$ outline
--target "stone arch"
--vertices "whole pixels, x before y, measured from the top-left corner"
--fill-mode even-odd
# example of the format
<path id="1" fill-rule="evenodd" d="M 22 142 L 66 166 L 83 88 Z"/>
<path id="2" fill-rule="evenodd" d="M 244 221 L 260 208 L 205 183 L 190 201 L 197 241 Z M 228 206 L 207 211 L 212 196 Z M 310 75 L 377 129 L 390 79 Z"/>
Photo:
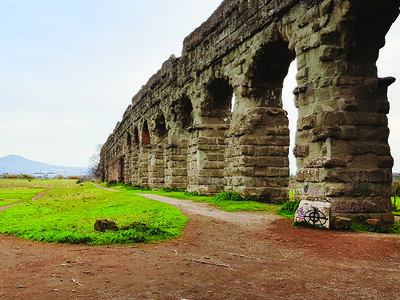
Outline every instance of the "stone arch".
<path id="1" fill-rule="evenodd" d="M 144 145 L 150 145 L 151 143 L 151 139 L 150 135 L 149 126 L 147 121 L 146 119 L 143 123 L 142 127 L 141 136 L 141 144 Z"/>
<path id="2" fill-rule="evenodd" d="M 143 186 L 148 186 L 149 182 L 149 157 L 151 145 L 151 140 L 149 126 L 148 122 L 145 118 L 142 122 L 141 131 L 141 142 L 139 147 L 138 156 L 138 185 Z"/>
<path id="3" fill-rule="evenodd" d="M 126 142 L 128 150 L 129 151 L 131 151 L 132 145 L 132 140 L 131 133 L 128 131 L 127 133 Z"/>
<path id="4" fill-rule="evenodd" d="M 140 142 L 139 137 L 139 131 L 137 126 L 134 127 L 133 136 L 133 140 L 135 145 L 139 145 Z"/>
<path id="5" fill-rule="evenodd" d="M 168 135 L 167 126 L 166 120 L 163 113 L 162 112 L 158 114 L 155 117 L 154 124 L 155 122 L 155 135 L 158 137 L 159 141 L 163 141 L 167 136 Z"/>
<path id="6" fill-rule="evenodd" d="M 207 88 L 209 99 L 208 99 L 210 107 L 210 117 L 215 118 L 214 123 L 217 119 L 223 123 L 226 123 L 228 118 L 231 111 L 232 100 L 233 94 L 233 89 L 229 83 L 229 81 L 221 78 L 222 79 L 216 79 L 211 82 Z"/>
<path id="7" fill-rule="evenodd" d="M 311 10 L 305 12 L 308 17 L 283 27 L 283 31 L 294 33 L 287 38 L 296 53 L 298 64 L 297 87 L 295 91 L 295 101 L 299 114 L 294 152 L 297 159 L 297 181 L 300 188 L 295 192 L 301 200 L 328 202 L 331 206 L 331 216 L 335 227 L 343 217 L 347 221 L 362 223 L 374 218 L 377 223 L 386 224 L 392 222 L 390 196 L 391 170 L 393 163 L 388 142 L 387 114 L 389 110 L 389 104 L 387 100 L 387 88 L 394 80 L 390 78 L 377 78 L 376 62 L 380 49 L 384 44 L 384 37 L 394 19 L 398 14 L 398 3 L 395 11 L 387 8 L 395 1 L 386 1 L 384 5 L 375 0 L 366 5 L 361 1 L 353 1 L 342 4 L 331 1 L 316 6 Z M 313 29 L 307 31 L 301 28 Z"/>
<path id="8" fill-rule="evenodd" d="M 256 196 L 260 201 L 278 203 L 288 199 L 289 165 L 288 155 L 290 141 L 287 114 L 282 107 L 282 93 L 283 81 L 295 56 L 289 49 L 286 41 L 274 39 L 258 46 L 258 50 L 254 52 L 253 56 L 247 58 L 251 72 L 230 75 L 236 77 L 245 75 L 241 85 L 236 88 L 239 92 L 236 98 L 235 109 L 232 114 L 230 130 L 226 134 L 227 147 L 225 153 L 225 158 L 229 167 L 225 169 L 226 183 L 225 189 L 236 191 L 242 194 Z"/>
<path id="9" fill-rule="evenodd" d="M 124 182 L 125 180 L 125 161 L 123 157 L 121 157 L 118 162 L 119 166 L 118 178 L 118 182 Z"/>
<path id="10" fill-rule="evenodd" d="M 186 189 L 188 184 L 188 147 L 190 136 L 190 131 L 192 130 L 194 122 L 194 114 L 192 101 L 184 93 L 176 98 L 178 99 L 172 101 L 168 113 L 170 118 L 169 122 L 170 122 L 168 133 L 168 144 L 164 151 L 165 159 L 165 185 L 172 188 Z"/>
<path id="11" fill-rule="evenodd" d="M 228 80 L 223 78 L 215 78 L 210 80 L 204 85 L 199 112 L 199 118 L 195 122 L 201 122 L 201 125 L 195 124 L 191 131 L 191 139 L 189 143 L 188 168 L 188 190 L 193 190 L 198 191 L 203 194 L 213 194 L 224 190 L 225 182 L 224 174 L 225 164 L 224 158 L 225 148 L 225 134 L 229 129 L 230 124 L 229 120 L 230 116 L 233 93 L 233 89 Z"/>
<path id="12" fill-rule="evenodd" d="M 139 132 L 137 124 L 132 124 L 133 130 L 132 135 L 130 131 L 129 130 L 127 139 L 129 142 L 129 137 L 131 146 L 129 148 L 128 161 L 126 165 L 128 165 L 129 169 L 129 171 L 126 167 L 126 170 L 125 181 L 132 183 L 130 184 L 138 185 L 139 183 L 139 152 L 140 154 L 139 147 L 140 143 L 139 136 Z"/>
<path id="13" fill-rule="evenodd" d="M 165 170 L 164 151 L 166 147 L 168 133 L 166 120 L 163 112 L 161 111 L 153 116 L 152 142 L 153 144 L 151 150 L 148 155 L 149 162 L 148 164 L 149 180 L 148 180 L 150 188 L 160 189 L 164 186 L 165 180 Z"/>
<path id="14" fill-rule="evenodd" d="M 191 100 L 185 95 L 183 95 L 176 101 L 172 103 L 175 120 L 175 123 L 176 121 L 178 127 L 182 129 L 186 129 L 193 125 L 194 118 L 193 113 L 193 105 Z"/>

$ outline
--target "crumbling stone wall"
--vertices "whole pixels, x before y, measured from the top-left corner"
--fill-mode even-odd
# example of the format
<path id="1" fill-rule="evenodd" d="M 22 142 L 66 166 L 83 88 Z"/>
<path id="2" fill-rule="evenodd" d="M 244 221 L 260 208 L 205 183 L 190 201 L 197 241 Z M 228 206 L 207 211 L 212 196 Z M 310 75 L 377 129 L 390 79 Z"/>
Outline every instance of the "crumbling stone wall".
<path id="1" fill-rule="evenodd" d="M 297 180 L 301 188 L 296 191 L 298 198 L 306 200 L 331 202 L 333 217 L 348 217 L 361 223 L 370 218 L 380 219 L 384 224 L 393 222 L 390 201 L 391 170 L 393 163 L 388 142 L 387 114 L 389 110 L 387 88 L 395 78 L 377 78 L 376 62 L 380 48 L 384 46 L 385 36 L 399 12 L 399 0 L 225 0 L 211 17 L 184 40 L 182 56 L 178 58 L 171 56 L 132 100 L 123 117 L 104 145 L 101 154 L 101 165 L 104 171 L 104 180 L 116 180 L 158 188 L 166 186 L 213 194 L 225 190 L 258 197 L 261 201 L 280 202 L 288 198 L 289 164 L 288 160 L 289 134 L 287 114 L 282 108 L 282 86 L 290 64 L 296 57 L 298 71 L 295 101 L 299 114 L 296 136 Z"/>

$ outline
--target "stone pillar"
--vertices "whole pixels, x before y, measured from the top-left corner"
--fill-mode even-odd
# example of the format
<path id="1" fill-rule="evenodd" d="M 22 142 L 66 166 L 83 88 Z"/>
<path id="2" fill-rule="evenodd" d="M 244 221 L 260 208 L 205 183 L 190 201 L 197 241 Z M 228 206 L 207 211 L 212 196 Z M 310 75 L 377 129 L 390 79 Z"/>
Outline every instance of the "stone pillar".
<path id="1" fill-rule="evenodd" d="M 227 133 L 225 157 L 227 164 L 225 170 L 226 190 L 232 190 L 244 195 L 250 195 L 256 197 L 260 201 L 265 202 L 280 203 L 288 199 L 289 160 L 288 162 L 289 134 L 287 114 L 281 107 L 281 97 L 282 87 L 278 86 L 274 89 L 263 89 L 251 94 L 243 94 L 237 97 L 231 123 L 231 128 Z"/>
<path id="2" fill-rule="evenodd" d="M 139 185 L 139 146 L 135 145 L 132 150 L 130 154 L 130 165 L 129 182 L 133 185 Z"/>
<path id="3" fill-rule="evenodd" d="M 224 155 L 225 143 L 223 137 L 214 137 L 218 132 L 209 132 L 202 130 L 198 133 L 205 136 L 191 138 L 189 141 L 188 170 L 188 191 L 197 191 L 201 194 L 210 195 L 218 193 L 224 190 L 225 181 L 224 183 Z M 220 129 L 218 134 L 221 135 L 224 130 Z"/>
<path id="4" fill-rule="evenodd" d="M 151 151 L 148 156 L 149 163 L 148 166 L 148 183 L 150 188 L 155 189 L 160 189 L 165 186 L 164 185 L 165 178 L 164 171 L 165 168 L 164 163 L 164 152 L 163 148 L 159 147 L 152 147 Z"/>
<path id="5" fill-rule="evenodd" d="M 229 128 L 229 117 L 233 90 L 230 86 L 228 81 L 224 79 L 209 79 L 215 75 L 213 70 L 210 74 L 205 75 L 204 89 L 197 95 L 200 100 L 196 101 L 194 124 L 190 129 L 191 136 L 189 140 L 188 149 L 188 191 L 197 191 L 202 194 L 211 195 L 218 193 L 224 190 L 225 183 L 224 174 L 225 160 L 224 162 L 225 140 L 224 135 Z"/>
<path id="6" fill-rule="evenodd" d="M 369 219 L 378 219 L 381 225 L 393 223 L 390 196 L 391 170 L 393 162 L 388 143 L 387 114 L 389 110 L 386 91 L 392 79 L 378 79 L 375 63 L 382 43 L 382 32 L 376 36 L 375 32 L 389 29 L 388 21 L 380 18 L 379 2 L 369 6 L 370 12 L 362 11 L 355 1 L 345 1 L 341 2 L 325 1 L 320 5 L 306 11 L 293 25 L 291 30 L 296 36 L 295 48 L 298 62 L 298 86 L 295 91 L 296 105 L 299 110 L 299 118 L 297 128 L 295 154 L 298 168 L 297 179 L 301 187 L 296 193 L 299 199 L 332 203 L 331 214 L 332 218 L 343 217 L 362 223 Z"/>
<path id="7" fill-rule="evenodd" d="M 149 154 L 150 150 L 148 145 L 142 146 L 144 145 L 141 145 L 139 151 L 138 170 L 139 176 L 139 180 L 138 182 L 139 186 L 148 186 L 149 184 L 149 180 L 148 175 L 149 177 Z"/>
<path id="8" fill-rule="evenodd" d="M 164 153 L 166 167 L 165 172 L 165 184 L 167 187 L 181 189 L 187 189 L 187 141 L 181 140 L 178 145 L 172 145 L 168 146 Z"/>

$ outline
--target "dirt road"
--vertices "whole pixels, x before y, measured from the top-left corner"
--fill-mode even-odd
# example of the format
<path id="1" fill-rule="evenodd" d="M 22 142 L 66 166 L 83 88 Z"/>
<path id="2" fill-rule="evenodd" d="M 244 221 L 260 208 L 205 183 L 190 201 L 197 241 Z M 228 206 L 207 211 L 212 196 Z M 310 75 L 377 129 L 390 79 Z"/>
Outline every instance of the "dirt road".
<path id="1" fill-rule="evenodd" d="M 357 299 L 400 299 L 400 237 L 395 235 L 364 234 L 293 228 L 290 220 L 263 213 L 226 213 L 202 204 L 156 196 L 147 195 L 169 203 L 181 209 L 191 219 L 181 238 L 158 244 L 127 246 L 101 246 L 97 247 L 48 244 L 31 242 L 7 236 L 0 236 L 0 299 L 292 299 L 307 298 L 330 299 L 334 298 Z"/>

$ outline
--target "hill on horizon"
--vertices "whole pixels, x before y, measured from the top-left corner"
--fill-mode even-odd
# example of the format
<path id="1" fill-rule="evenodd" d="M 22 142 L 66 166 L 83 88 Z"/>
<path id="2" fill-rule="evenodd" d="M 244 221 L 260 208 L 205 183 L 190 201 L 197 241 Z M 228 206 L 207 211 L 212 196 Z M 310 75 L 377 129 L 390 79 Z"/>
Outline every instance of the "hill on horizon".
<path id="1" fill-rule="evenodd" d="M 72 167 L 53 165 L 48 164 L 27 159 L 21 156 L 12 154 L 14 155 L 7 155 L 9 156 L 0 157 L 0 175 L 5 173 L 10 174 L 24 174 L 38 176 L 48 176 L 53 177 L 59 175 L 66 177 L 71 176 L 87 175 L 89 170 L 87 167 Z"/>

